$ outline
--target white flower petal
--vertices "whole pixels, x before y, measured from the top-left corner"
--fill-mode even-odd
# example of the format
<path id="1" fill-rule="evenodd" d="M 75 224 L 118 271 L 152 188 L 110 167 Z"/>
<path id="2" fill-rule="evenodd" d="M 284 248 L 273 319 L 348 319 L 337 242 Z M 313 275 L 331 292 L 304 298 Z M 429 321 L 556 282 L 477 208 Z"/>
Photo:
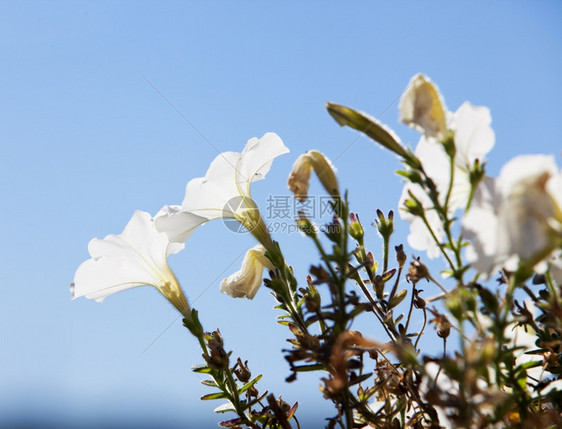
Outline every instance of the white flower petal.
<path id="1" fill-rule="evenodd" d="M 88 248 L 92 258 L 81 264 L 76 272 L 74 281 L 71 287 L 73 299 L 83 296 L 100 302 L 113 293 L 140 286 L 149 285 L 156 287 L 182 314 L 187 315 L 189 311 L 187 301 L 167 263 L 167 257 L 170 252 L 170 243 L 166 235 L 157 231 L 150 215 L 146 212 L 136 211 L 121 235 L 109 235 L 102 240 L 96 238 L 90 241 Z M 173 252 L 179 251 L 183 246 L 174 245 Z"/>
<path id="2" fill-rule="evenodd" d="M 481 185 L 477 190 L 472 208 L 463 218 L 463 234 L 471 240 L 471 249 L 467 254 L 476 269 L 486 275 L 503 266 L 510 270 L 515 270 L 520 261 L 534 266 L 535 270 L 543 270 L 547 267 L 544 263 L 556 245 L 555 238 L 559 227 L 562 223 L 562 213 L 559 202 L 561 192 L 562 180 L 553 156 L 543 155 L 522 155 L 512 159 L 503 167 L 498 178 L 493 181 L 493 191 L 482 197 L 487 191 L 487 187 Z"/>
<path id="3" fill-rule="evenodd" d="M 164 206 L 157 214 L 154 219 L 155 225 L 158 231 L 166 233 L 171 242 L 170 249 L 174 250 L 178 246 L 183 247 L 183 243 L 190 237 L 197 227 L 208 221 L 208 219 L 189 212 L 182 211 L 180 206 Z M 169 253 L 178 253 L 176 251 Z"/>
<path id="4" fill-rule="evenodd" d="M 230 200 L 242 196 L 237 181 L 237 173 L 236 169 L 241 161 L 241 154 L 233 152 L 223 152 L 214 159 L 206 173 L 205 177 L 195 178 L 188 182 L 184 200 L 182 204 L 182 211 L 188 211 L 208 219 L 215 219 L 221 217 L 234 217 L 228 212 L 224 211 L 225 207 Z"/>
<path id="5" fill-rule="evenodd" d="M 278 135 L 274 133 L 266 133 L 261 139 L 253 138 L 248 141 L 241 155 L 240 163 L 237 167 L 237 176 L 238 188 L 242 191 L 244 196 L 250 197 L 250 186 L 252 182 L 264 179 L 271 167 L 273 160 L 277 157 L 284 154 L 289 153 L 289 150 L 284 144 Z"/>
<path id="6" fill-rule="evenodd" d="M 410 81 L 407 88 L 402 97 L 399 105 L 400 117 L 401 121 L 423 133 L 429 137 L 434 137 L 440 139 L 446 136 L 447 131 L 446 116 L 446 107 L 441 95 L 436 85 L 432 83 L 430 79 L 422 74 L 416 74 Z"/>
<path id="7" fill-rule="evenodd" d="M 489 109 L 483 106 L 473 106 L 470 102 L 465 102 L 459 108 L 450 118 L 449 128 L 454 131 L 456 152 L 455 161 L 458 166 L 467 170 L 470 170 L 476 159 L 483 161 L 488 153 L 493 148 L 495 141 L 495 135 L 491 125 L 491 117 Z"/>
<path id="8" fill-rule="evenodd" d="M 498 182 L 499 190 L 502 194 L 502 198 L 506 198 L 512 191 L 515 186 L 526 185 L 535 180 L 544 174 L 551 176 L 557 175 L 558 171 L 554 157 L 550 155 L 536 154 L 538 155 L 524 155 L 516 156 L 503 166 L 498 177 Z"/>
<path id="9" fill-rule="evenodd" d="M 498 178 L 498 188 L 501 193 L 502 201 L 498 211 L 498 253 L 506 256 L 517 255 L 523 259 L 528 259 L 547 248 L 551 240 L 548 219 L 556 217 L 556 205 L 546 186 L 548 179 L 558 173 L 554 157 L 543 155 L 517 156 L 503 167 Z"/>
<path id="10" fill-rule="evenodd" d="M 221 153 L 211 164 L 204 177 L 192 179 L 187 185 L 185 197 L 180 209 L 172 208 L 157 219 L 157 227 L 162 231 L 166 231 L 172 241 L 185 241 L 191 232 L 197 225 L 203 223 L 195 215 L 208 220 L 220 218 L 232 218 L 237 220 L 242 224 L 262 243 L 267 245 L 271 243 L 271 239 L 255 204 L 250 198 L 250 185 L 254 181 L 263 179 L 270 168 L 274 158 L 289 151 L 278 136 L 273 133 L 267 133 L 261 139 L 253 138 L 249 140 L 242 153 L 230 152 Z"/>

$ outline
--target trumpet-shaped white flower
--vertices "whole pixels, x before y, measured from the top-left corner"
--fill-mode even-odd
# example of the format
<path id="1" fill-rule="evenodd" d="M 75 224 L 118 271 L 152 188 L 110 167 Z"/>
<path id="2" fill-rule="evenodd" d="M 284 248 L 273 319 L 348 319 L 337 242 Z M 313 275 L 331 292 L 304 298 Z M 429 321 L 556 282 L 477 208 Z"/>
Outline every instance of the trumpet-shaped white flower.
<path id="1" fill-rule="evenodd" d="M 466 256 L 477 271 L 487 275 L 504 266 L 510 270 L 515 270 L 520 261 L 532 267 L 545 260 L 558 245 L 562 239 L 562 171 L 558 170 L 553 156 L 541 155 L 523 155 L 510 160 L 502 169 L 499 176 L 490 187 L 479 188 L 475 203 L 465 216 L 462 223 L 464 236 L 472 241 Z"/>
<path id="2" fill-rule="evenodd" d="M 140 211 L 136 211 L 121 235 L 108 235 L 102 240 L 95 238 L 90 241 L 88 248 L 91 258 L 82 263 L 76 271 L 74 281 L 70 286 L 73 299 L 83 296 L 101 302 L 108 296 L 120 291 L 144 285 L 155 286 L 184 316 L 189 317 L 190 311 L 187 300 L 167 262 L 168 255 L 179 252 L 184 246 L 179 243 L 170 243 L 166 234 L 157 231 L 150 214 Z"/>
<path id="3" fill-rule="evenodd" d="M 289 177 L 288 186 L 290 190 L 294 193 L 295 198 L 302 202 L 306 201 L 308 197 L 309 182 L 313 170 L 314 170 L 326 191 L 331 195 L 338 196 L 339 192 L 338 184 L 333 165 L 323 154 L 316 150 L 312 150 L 298 157 L 294 164 Z"/>
<path id="4" fill-rule="evenodd" d="M 224 279 L 221 283 L 220 288 L 221 292 L 235 298 L 240 298 L 245 297 L 249 299 L 253 299 L 261 285 L 262 281 L 263 273 L 264 268 L 273 269 L 273 265 L 265 255 L 266 248 L 262 245 L 258 244 L 247 252 L 244 258 L 242 265 L 241 270 Z"/>
<path id="5" fill-rule="evenodd" d="M 257 207 L 251 198 L 250 189 L 252 183 L 264 178 L 271 166 L 274 158 L 278 156 L 289 152 L 289 150 L 275 133 L 267 133 L 261 139 L 255 138 L 250 139 L 241 153 L 233 152 L 224 152 L 215 158 L 204 177 L 192 179 L 187 185 L 185 197 L 181 207 L 166 207 L 155 220 L 158 230 L 167 233 L 171 241 L 182 242 L 186 240 L 186 234 L 197 226 L 194 218 L 187 216 L 188 212 L 208 220 L 219 218 L 229 218 L 236 219 L 254 235 L 260 243 L 267 247 L 271 244 L 271 239 Z"/>
<path id="6" fill-rule="evenodd" d="M 495 138 L 493 130 L 490 126 L 491 118 L 488 107 L 476 107 L 465 101 L 455 113 L 449 113 L 447 122 L 449 130 L 453 132 L 456 151 L 453 166 L 453 180 L 448 205 L 449 216 L 457 210 L 466 206 L 471 191 L 470 172 L 476 160 L 483 161 L 487 152 L 493 148 Z M 432 137 L 422 136 L 416 148 L 415 153 L 422 165 L 427 175 L 432 178 L 439 193 L 439 201 L 443 206 L 451 181 L 451 174 L 450 161 L 443 146 Z M 428 257 L 433 258 L 439 256 L 439 248 L 421 218 L 413 215 L 402 209 L 400 213 L 403 219 L 411 223 L 408 241 L 413 248 L 427 251 Z M 430 199 L 419 184 L 407 183 L 404 188 L 398 205 L 402 208 L 410 192 L 421 202 L 428 222 L 438 240 L 442 240 L 444 232 L 441 221 L 433 207 Z"/>

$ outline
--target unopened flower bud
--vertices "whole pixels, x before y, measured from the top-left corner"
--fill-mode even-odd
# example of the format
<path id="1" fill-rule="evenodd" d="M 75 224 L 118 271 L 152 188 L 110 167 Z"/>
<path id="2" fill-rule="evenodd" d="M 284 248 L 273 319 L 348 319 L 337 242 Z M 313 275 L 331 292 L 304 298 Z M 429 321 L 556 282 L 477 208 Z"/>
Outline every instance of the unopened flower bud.
<path id="1" fill-rule="evenodd" d="M 316 230 L 315 226 L 306 216 L 304 212 L 300 211 L 298 213 L 298 217 L 296 221 L 297 226 L 301 232 L 305 235 L 309 237 L 315 237 L 316 235 Z"/>
<path id="2" fill-rule="evenodd" d="M 251 377 L 251 373 L 247 365 L 248 361 L 245 361 L 243 364 L 239 356 L 237 360 L 238 365 L 234 372 L 239 381 L 243 383 L 247 383 L 250 379 Z"/>
<path id="3" fill-rule="evenodd" d="M 408 280 L 415 284 L 420 280 L 425 278 L 428 282 L 431 277 L 428 268 L 424 264 L 420 262 L 420 257 L 414 259 L 414 260 L 411 264 L 407 276 L 407 280 Z"/>
<path id="4" fill-rule="evenodd" d="M 438 336 L 442 338 L 446 338 L 448 337 L 450 333 L 451 325 L 446 316 L 442 315 L 442 317 L 436 322 L 437 334 Z"/>
<path id="5" fill-rule="evenodd" d="M 219 331 L 218 330 L 206 335 L 207 341 L 207 345 L 209 350 L 209 354 L 204 354 L 203 356 L 209 367 L 217 369 L 224 369 L 228 368 L 229 364 L 229 357 L 227 353 L 223 347 L 223 341 Z"/>
<path id="6" fill-rule="evenodd" d="M 424 209 L 422 204 L 421 203 L 414 195 L 411 191 L 408 191 L 409 198 L 407 198 L 404 202 L 404 206 L 405 210 L 415 216 L 423 217 L 425 213 L 424 214 Z"/>
<path id="7" fill-rule="evenodd" d="M 409 84 L 401 99 L 399 107 L 400 115 L 400 120 L 411 127 L 430 137 L 434 137 L 440 140 L 446 136 L 447 131 L 446 118 L 445 114 L 446 110 L 442 97 L 436 85 L 433 84 L 430 79 L 422 74 L 417 74 L 411 79 Z"/>
<path id="8" fill-rule="evenodd" d="M 383 276 L 377 275 L 374 279 L 374 283 L 373 285 L 376 295 L 379 300 L 382 300 L 384 297 L 384 291 L 385 283 L 382 277 Z"/>
<path id="9" fill-rule="evenodd" d="M 359 219 L 358 215 L 354 214 L 355 213 L 350 213 L 349 217 L 350 221 L 349 228 L 349 232 L 352 238 L 356 239 L 356 240 L 360 241 L 362 240 L 364 235 L 364 231 Z"/>
<path id="10" fill-rule="evenodd" d="M 304 203 L 308 197 L 309 182 L 313 169 L 327 192 L 334 197 L 339 197 L 339 189 L 337 180 L 332 163 L 321 153 L 315 150 L 312 150 L 302 155 L 295 161 L 288 183 L 289 189 L 293 192 L 296 199 Z"/>
<path id="11" fill-rule="evenodd" d="M 381 210 L 377 208 L 377 215 L 378 219 L 375 220 L 375 224 L 379 232 L 383 238 L 388 238 L 394 232 L 393 217 L 393 213 L 391 210 L 387 219 Z"/>
<path id="12" fill-rule="evenodd" d="M 340 126 L 348 126 L 357 130 L 365 134 L 380 144 L 403 158 L 408 158 L 408 153 L 402 144 L 398 136 L 390 129 L 376 119 L 366 114 L 347 107 L 331 103 L 327 103 L 326 107 L 331 116 L 337 121 Z"/>

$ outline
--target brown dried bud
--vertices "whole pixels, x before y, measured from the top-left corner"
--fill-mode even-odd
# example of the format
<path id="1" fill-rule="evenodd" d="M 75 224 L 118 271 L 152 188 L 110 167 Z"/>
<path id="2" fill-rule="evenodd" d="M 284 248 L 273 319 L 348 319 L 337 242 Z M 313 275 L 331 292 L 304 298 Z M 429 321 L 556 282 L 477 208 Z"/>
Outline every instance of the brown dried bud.
<path id="1" fill-rule="evenodd" d="M 451 325 L 449 321 L 445 315 L 432 311 L 435 316 L 436 317 L 429 322 L 435 324 L 437 335 L 442 338 L 447 338 L 450 333 Z"/>
<path id="2" fill-rule="evenodd" d="M 317 298 L 308 294 L 306 294 L 304 298 L 304 302 L 308 312 L 314 313 L 318 312 L 320 308 L 320 303 L 319 303 Z"/>
<path id="3" fill-rule="evenodd" d="M 228 368 L 229 364 L 229 357 L 223 347 L 223 341 L 219 331 L 218 330 L 205 335 L 207 340 L 207 344 L 210 354 L 204 354 L 203 357 L 209 366 L 209 367 L 217 369 L 224 369 Z"/>
<path id="4" fill-rule="evenodd" d="M 245 361 L 243 364 L 239 356 L 237 360 L 238 365 L 234 372 L 239 381 L 243 383 L 247 383 L 250 379 L 251 377 L 251 373 L 247 365 L 248 361 Z"/>
<path id="5" fill-rule="evenodd" d="M 405 264 L 407 257 L 403 249 L 403 245 L 401 244 L 397 246 L 395 246 L 396 257 L 396 261 L 399 263 L 399 267 L 403 267 L 404 263 Z"/>
<path id="6" fill-rule="evenodd" d="M 420 280 L 425 278 L 428 282 L 431 277 L 428 268 L 424 264 L 420 262 L 420 257 L 414 258 L 414 260 L 411 264 L 408 273 L 405 278 L 415 284 Z"/>

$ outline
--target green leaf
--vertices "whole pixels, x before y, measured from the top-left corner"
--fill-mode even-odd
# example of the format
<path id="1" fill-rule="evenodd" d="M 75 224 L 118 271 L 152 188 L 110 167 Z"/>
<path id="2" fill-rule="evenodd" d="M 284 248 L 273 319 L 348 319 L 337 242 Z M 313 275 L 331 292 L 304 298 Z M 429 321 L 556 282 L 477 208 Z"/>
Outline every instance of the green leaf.
<path id="1" fill-rule="evenodd" d="M 204 385 L 212 387 L 219 387 L 214 380 L 205 379 L 200 382 Z"/>
<path id="2" fill-rule="evenodd" d="M 208 394 L 201 397 L 200 399 L 203 400 L 211 400 L 225 398 L 229 397 L 224 393 L 222 392 L 217 392 L 217 393 Z"/>
<path id="3" fill-rule="evenodd" d="M 222 413 L 231 412 L 235 412 L 235 409 L 233 405 L 229 402 L 227 402 L 215 408 L 214 411 L 216 413 Z"/>
<path id="4" fill-rule="evenodd" d="M 249 389 L 262 378 L 262 374 L 260 374 L 246 384 L 238 390 L 239 394 L 241 394 L 243 393 Z"/>
<path id="5" fill-rule="evenodd" d="M 366 380 L 371 377 L 373 373 L 371 372 L 372 373 L 367 373 L 352 379 L 349 383 L 350 386 L 353 385 L 360 383 Z"/>
<path id="6" fill-rule="evenodd" d="M 198 373 L 211 373 L 212 369 L 205 365 L 197 365 L 192 367 L 191 366 L 192 371 Z"/>
<path id="7" fill-rule="evenodd" d="M 524 370 L 528 370 L 526 369 L 537 367 L 542 365 L 542 362 L 537 360 L 535 361 L 531 361 L 520 364 L 518 367 Z"/>
<path id="8" fill-rule="evenodd" d="M 306 372 L 320 370 L 325 370 L 324 365 L 320 364 L 312 364 L 310 365 L 306 365 L 296 366 L 292 368 L 293 371 L 300 372 Z"/>
<path id="9" fill-rule="evenodd" d="M 407 291 L 408 290 L 404 289 L 399 292 L 390 300 L 389 304 L 389 308 L 393 308 L 399 305 L 404 299 L 407 295 Z"/>

